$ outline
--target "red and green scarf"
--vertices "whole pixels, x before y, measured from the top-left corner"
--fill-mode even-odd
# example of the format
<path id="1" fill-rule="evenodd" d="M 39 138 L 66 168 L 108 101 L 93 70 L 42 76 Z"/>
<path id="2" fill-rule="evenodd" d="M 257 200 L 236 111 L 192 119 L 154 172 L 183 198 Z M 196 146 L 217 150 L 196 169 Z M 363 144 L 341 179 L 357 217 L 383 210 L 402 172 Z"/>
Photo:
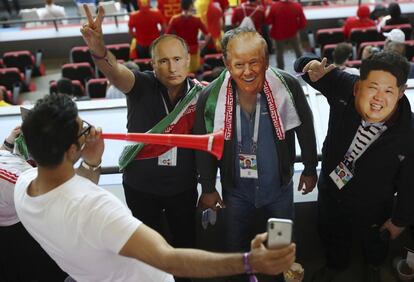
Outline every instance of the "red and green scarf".
<path id="1" fill-rule="evenodd" d="M 275 69 L 269 67 L 266 71 L 266 77 L 263 90 L 265 95 L 269 111 L 278 140 L 285 140 L 285 132 L 300 125 L 301 122 L 297 112 L 292 94 L 283 76 Z M 231 140 L 233 129 L 233 116 L 235 96 L 233 94 L 233 89 L 230 75 L 228 71 L 223 71 L 221 75 L 215 80 L 206 104 L 205 111 L 205 122 L 207 133 L 215 132 L 224 128 L 224 136 L 225 140 Z"/>
<path id="2" fill-rule="evenodd" d="M 146 133 L 149 133 L 190 134 L 195 120 L 195 110 L 197 101 L 199 94 L 203 87 L 198 81 L 194 80 L 195 84 L 187 93 L 184 98 L 180 101 L 171 113 L 170 113 L 159 122 L 151 129 Z M 144 159 L 158 157 L 172 148 L 171 146 L 137 143 L 126 145 L 119 159 L 119 164 L 120 170 L 125 169 L 129 163 L 135 159 Z"/>

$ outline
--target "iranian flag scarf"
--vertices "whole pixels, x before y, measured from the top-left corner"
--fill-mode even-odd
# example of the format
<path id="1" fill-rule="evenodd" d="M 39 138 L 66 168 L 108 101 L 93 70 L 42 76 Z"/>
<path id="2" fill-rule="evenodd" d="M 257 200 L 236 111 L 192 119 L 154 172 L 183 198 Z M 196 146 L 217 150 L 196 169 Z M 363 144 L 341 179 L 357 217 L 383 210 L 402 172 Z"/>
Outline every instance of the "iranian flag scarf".
<path id="1" fill-rule="evenodd" d="M 197 81 L 193 80 L 195 84 L 186 94 L 184 98 L 179 102 L 172 112 L 171 112 L 159 122 L 151 129 L 146 133 L 186 134 L 190 133 L 194 124 L 196 103 L 200 92 L 204 87 Z M 129 163 L 135 159 L 144 159 L 158 157 L 172 148 L 171 146 L 158 145 L 150 144 L 136 143 L 134 144 L 125 146 L 125 147 L 119 159 L 119 167 L 121 171 L 126 168 Z"/>
<path id="2" fill-rule="evenodd" d="M 269 111 L 278 140 L 285 140 L 285 132 L 300 125 L 301 122 L 297 112 L 292 94 L 283 76 L 275 69 L 269 67 L 266 71 L 263 91 L 265 95 Z M 232 127 L 233 123 L 234 97 L 230 74 L 228 71 L 223 71 L 221 75 L 215 80 L 209 96 L 206 103 L 205 112 L 205 122 L 207 133 L 215 132 L 224 128 L 224 136 L 225 140 L 231 140 L 233 129 Z"/>

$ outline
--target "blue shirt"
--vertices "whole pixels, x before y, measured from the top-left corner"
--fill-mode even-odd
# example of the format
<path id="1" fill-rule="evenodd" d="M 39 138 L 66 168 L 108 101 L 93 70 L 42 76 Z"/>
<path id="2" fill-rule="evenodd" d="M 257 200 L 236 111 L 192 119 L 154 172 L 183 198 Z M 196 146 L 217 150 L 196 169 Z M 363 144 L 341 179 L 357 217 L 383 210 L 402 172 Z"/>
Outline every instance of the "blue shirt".
<path id="1" fill-rule="evenodd" d="M 240 178 L 239 152 L 237 130 L 234 131 L 236 157 L 234 162 L 235 168 L 235 189 L 231 189 L 231 193 L 253 204 L 258 208 L 276 201 L 281 194 L 281 181 L 279 171 L 279 163 L 275 137 L 274 132 L 274 128 L 268 108 L 265 96 L 261 94 L 260 105 L 260 114 L 258 138 L 257 150 L 256 155 L 257 159 L 258 179 L 246 178 Z M 241 132 L 242 138 L 241 153 L 246 154 L 253 154 L 252 149 L 252 141 L 254 129 L 255 117 L 255 110 L 250 114 L 245 112 L 241 109 Z"/>

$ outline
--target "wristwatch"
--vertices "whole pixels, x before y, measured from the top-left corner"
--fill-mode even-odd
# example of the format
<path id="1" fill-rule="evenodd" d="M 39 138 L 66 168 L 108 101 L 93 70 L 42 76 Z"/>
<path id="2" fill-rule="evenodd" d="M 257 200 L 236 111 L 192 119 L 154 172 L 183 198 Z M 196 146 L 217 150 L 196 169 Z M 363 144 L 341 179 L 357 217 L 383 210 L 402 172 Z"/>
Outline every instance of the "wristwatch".
<path id="1" fill-rule="evenodd" d="M 101 166 L 101 164 L 100 162 L 97 166 L 93 166 L 88 164 L 83 160 L 81 163 L 81 166 L 85 168 L 86 169 L 93 171 L 94 171 L 98 170 Z"/>

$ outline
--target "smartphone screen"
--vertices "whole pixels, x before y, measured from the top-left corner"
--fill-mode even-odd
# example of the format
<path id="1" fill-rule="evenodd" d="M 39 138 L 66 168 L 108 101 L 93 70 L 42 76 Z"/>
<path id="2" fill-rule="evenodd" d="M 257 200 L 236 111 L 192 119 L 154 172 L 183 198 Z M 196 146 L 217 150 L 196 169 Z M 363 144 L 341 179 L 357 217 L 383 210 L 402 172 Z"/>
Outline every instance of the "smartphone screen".
<path id="1" fill-rule="evenodd" d="M 275 248 L 280 248 L 286 246 L 290 244 L 292 239 L 292 232 L 293 222 L 288 219 L 270 218 L 268 221 L 267 226 L 268 238 L 267 243 L 267 247 L 272 249 Z"/>

